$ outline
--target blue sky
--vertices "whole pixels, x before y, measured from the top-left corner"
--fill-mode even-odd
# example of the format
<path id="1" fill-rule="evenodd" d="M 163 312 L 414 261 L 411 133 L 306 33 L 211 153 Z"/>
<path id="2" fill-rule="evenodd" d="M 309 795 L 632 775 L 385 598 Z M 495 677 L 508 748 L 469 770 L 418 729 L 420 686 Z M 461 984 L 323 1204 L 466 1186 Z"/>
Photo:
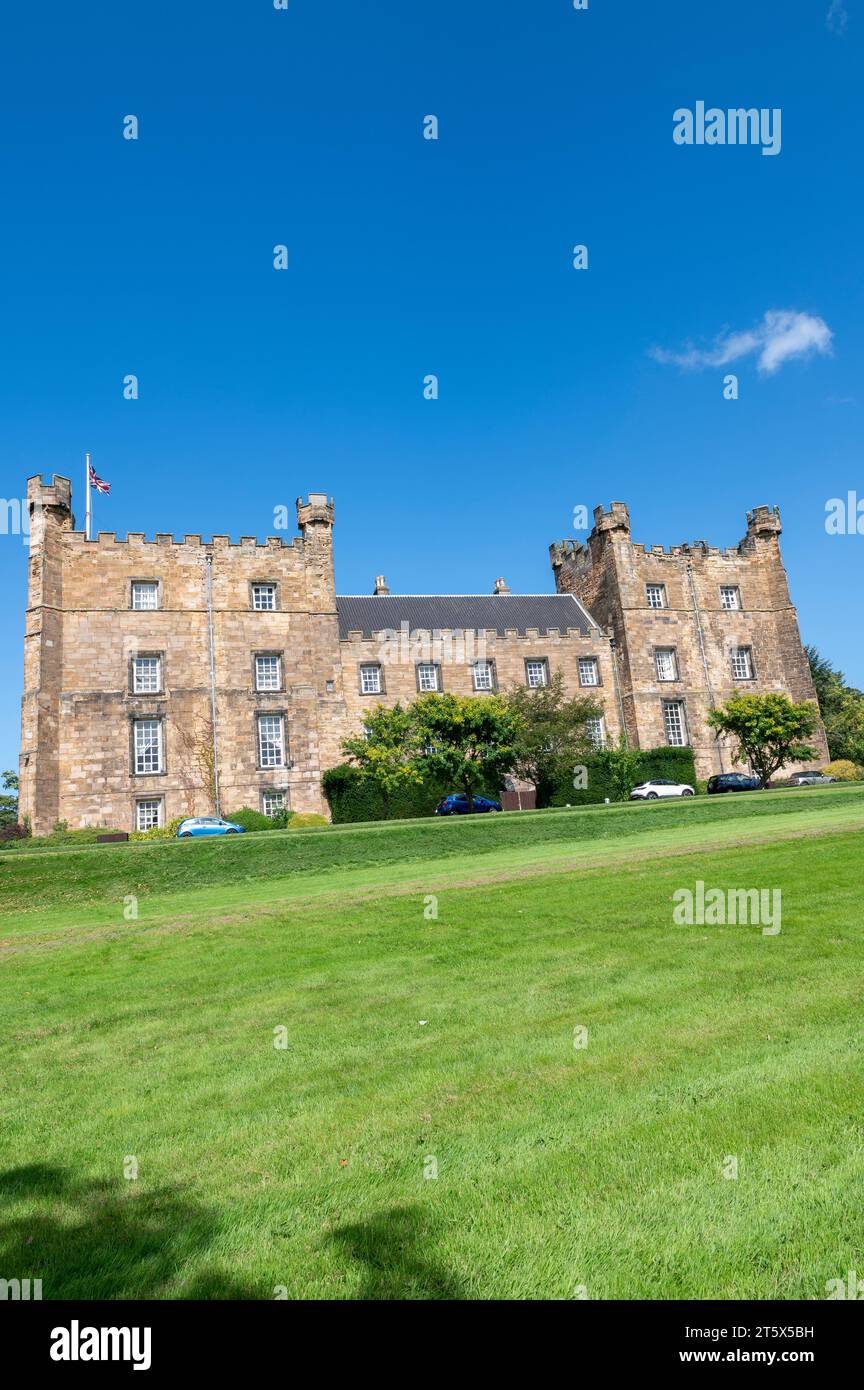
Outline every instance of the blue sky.
<path id="1" fill-rule="evenodd" d="M 747 507 L 779 503 L 784 519 L 783 549 L 804 636 L 864 686 L 858 615 L 864 536 L 827 536 L 825 501 L 863 488 L 862 451 L 861 71 L 864 6 L 860 0 L 731 0 L 714 5 L 595 0 L 576 12 L 570 0 L 290 1 L 284 13 L 267 1 L 19 6 L 6 17 L 1 172 L 4 197 L 0 275 L 6 349 L 0 383 L 0 493 L 18 498 L 28 473 L 71 475 L 80 519 L 84 449 L 113 490 L 95 503 L 98 529 L 272 535 L 274 508 L 312 489 L 335 494 L 337 585 L 344 592 L 367 592 L 382 571 L 395 591 L 487 591 L 502 573 L 515 590 L 550 588 L 547 544 L 573 533 L 573 507 L 627 500 L 636 540 L 662 545 L 700 538 L 726 546 L 740 539 Z M 8 658 L 0 703 L 0 766 L 17 766 L 26 550 L 17 537 L 0 536 L 0 630 Z M 782 109 L 782 148 L 678 146 L 672 140 L 674 110 L 706 105 Z M 768 312 L 795 312 L 805 352 L 760 371 Z M 571 246 L 588 244 L 589 270 L 573 270 Z M 723 400 L 723 375 L 739 374 L 739 400 Z M 439 140 L 421 138 L 425 115 L 438 115 Z M 139 400 L 122 399 L 127 373 L 140 378 Z M 138 141 L 121 138 L 126 114 L 140 120 Z M 439 400 L 423 399 L 426 374 L 440 377 Z M 273 270 L 275 244 L 288 245 L 289 269 Z M 729 366 L 717 365 L 739 342 L 753 349 Z"/>

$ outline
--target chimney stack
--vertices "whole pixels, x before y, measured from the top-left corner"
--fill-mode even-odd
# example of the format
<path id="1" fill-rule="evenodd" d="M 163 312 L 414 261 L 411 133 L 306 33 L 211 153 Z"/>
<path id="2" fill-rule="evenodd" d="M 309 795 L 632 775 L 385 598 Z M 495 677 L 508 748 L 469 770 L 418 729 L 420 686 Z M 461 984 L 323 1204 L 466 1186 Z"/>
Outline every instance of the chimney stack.
<path id="1" fill-rule="evenodd" d="M 511 591 L 509 586 L 503 577 L 500 577 L 495 580 L 493 592 L 495 594 L 509 594 Z"/>
<path id="2" fill-rule="evenodd" d="M 376 576 L 374 591 L 374 596 L 389 595 L 390 591 L 386 583 L 386 578 L 382 575 Z"/>

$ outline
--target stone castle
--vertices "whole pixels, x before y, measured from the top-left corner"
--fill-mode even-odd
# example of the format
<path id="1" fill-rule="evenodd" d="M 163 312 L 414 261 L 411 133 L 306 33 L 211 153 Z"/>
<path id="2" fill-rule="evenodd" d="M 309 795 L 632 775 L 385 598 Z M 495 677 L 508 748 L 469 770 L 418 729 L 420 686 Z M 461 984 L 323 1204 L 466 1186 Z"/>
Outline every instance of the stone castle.
<path id="1" fill-rule="evenodd" d="M 333 558 L 334 502 L 318 492 L 297 503 L 298 536 L 291 540 L 187 536 L 128 534 L 101 532 L 89 542 L 74 526 L 70 480 L 57 475 L 27 480 L 30 541 L 20 776 L 20 814 L 42 835 L 57 823 L 143 830 L 181 816 L 252 806 L 272 815 L 281 808 L 328 813 L 321 772 L 342 761 L 341 740 L 362 728 L 365 712 L 379 703 L 408 702 L 425 690 L 483 694 L 519 683 L 542 686 L 560 669 L 569 695 L 595 695 L 604 709 L 591 731 L 598 743 L 626 731 L 633 746 L 692 745 L 700 778 L 733 767 L 729 749 L 715 741 L 706 724 L 707 712 L 738 690 L 783 691 L 795 700 L 816 699 L 779 550 L 780 516 L 763 506 L 748 514 L 746 535 L 736 547 L 720 551 L 702 542 L 665 549 L 632 544 L 627 506 L 596 509 L 588 543 L 563 542 L 550 548 L 556 593 L 513 595 L 501 578 L 485 595 L 393 595 L 379 576 L 370 595 L 336 595 Z M 817 746 L 824 762 L 829 757 L 820 726 Z"/>

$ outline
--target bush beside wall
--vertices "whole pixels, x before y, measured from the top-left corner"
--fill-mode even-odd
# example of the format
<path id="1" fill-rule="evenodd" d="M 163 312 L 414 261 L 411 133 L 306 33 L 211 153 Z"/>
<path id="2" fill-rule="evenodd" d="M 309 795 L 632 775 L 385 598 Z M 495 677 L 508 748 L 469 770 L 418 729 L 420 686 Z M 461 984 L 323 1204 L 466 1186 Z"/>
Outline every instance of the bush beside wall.
<path id="1" fill-rule="evenodd" d="M 634 785 L 653 778 L 664 778 L 696 787 L 695 762 L 692 748 L 664 747 L 639 751 L 639 769 L 634 780 Z M 580 790 L 574 789 L 572 773 L 560 780 L 551 793 L 548 804 L 555 807 L 603 803 L 607 797 L 613 802 L 616 796 L 606 769 L 597 765 L 596 761 L 590 754 L 585 761 L 587 772 L 587 786 Z"/>

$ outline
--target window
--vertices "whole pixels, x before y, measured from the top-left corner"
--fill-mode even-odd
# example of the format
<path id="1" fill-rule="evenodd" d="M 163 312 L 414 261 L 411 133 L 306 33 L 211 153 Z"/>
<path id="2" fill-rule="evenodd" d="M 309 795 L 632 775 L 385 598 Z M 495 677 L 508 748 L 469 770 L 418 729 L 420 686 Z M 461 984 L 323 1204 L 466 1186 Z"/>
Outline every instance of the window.
<path id="1" fill-rule="evenodd" d="M 533 689 L 544 687 L 548 684 L 547 671 L 547 664 L 545 659 L 530 659 L 525 661 L 526 673 L 526 680 L 528 687 Z"/>
<path id="2" fill-rule="evenodd" d="M 274 611 L 276 607 L 276 584 L 267 584 L 257 583 L 252 585 L 252 608 L 257 611 Z"/>
<path id="3" fill-rule="evenodd" d="M 161 812 L 162 800 L 155 799 L 140 800 L 136 802 L 135 813 L 135 827 L 137 831 L 146 831 L 154 828 L 158 828 L 161 823 Z"/>
<path id="4" fill-rule="evenodd" d="M 737 611 L 741 609 L 740 594 L 739 589 L 735 586 L 721 586 L 720 590 L 721 608 L 726 611 Z"/>
<path id="5" fill-rule="evenodd" d="M 159 719 L 134 720 L 133 727 L 134 771 L 136 775 L 160 773 L 163 769 L 162 748 L 162 725 Z"/>
<path id="6" fill-rule="evenodd" d="M 494 689 L 494 669 L 491 661 L 485 660 L 475 661 L 473 668 L 473 682 L 475 691 L 490 691 Z"/>
<path id="7" fill-rule="evenodd" d="M 666 596 L 665 585 L 661 584 L 648 584 L 646 587 L 646 595 L 649 608 L 656 609 L 666 608 Z"/>
<path id="8" fill-rule="evenodd" d="M 687 741 L 684 708 L 683 701 L 664 701 L 663 706 L 664 724 L 667 744 L 671 746 L 685 746 Z"/>
<path id="9" fill-rule="evenodd" d="M 381 666 L 377 664 L 366 664 L 360 666 L 360 693 L 365 694 L 382 694 Z"/>
<path id="10" fill-rule="evenodd" d="M 580 686 L 597 686 L 599 683 L 598 666 L 595 658 L 579 658 L 578 665 L 579 682 Z"/>
<path id="11" fill-rule="evenodd" d="M 673 681 L 677 679 L 677 665 L 676 652 L 674 648 L 655 650 L 655 660 L 656 676 L 658 681 Z"/>
<path id="12" fill-rule="evenodd" d="M 263 768 L 278 767 L 284 766 L 284 752 L 283 719 L 281 715 L 260 715 L 257 720 L 258 728 L 258 748 L 259 766 Z"/>
<path id="13" fill-rule="evenodd" d="M 269 817 L 273 817 L 285 808 L 285 792 L 276 790 L 264 790 L 262 793 L 262 806 L 263 814 Z"/>
<path id="14" fill-rule="evenodd" d="M 437 664 L 425 662 L 417 665 L 417 687 L 419 692 L 437 692 L 439 688 L 439 678 Z"/>
<path id="15" fill-rule="evenodd" d="M 255 690 L 260 691 L 279 691 L 281 687 L 281 658 L 277 655 L 255 655 Z"/>
<path id="16" fill-rule="evenodd" d="M 732 674 L 735 679 L 751 679 L 753 675 L 752 649 L 748 647 L 740 647 L 731 649 L 731 664 Z"/>
<path id="17" fill-rule="evenodd" d="M 158 582 L 143 582 L 137 581 L 132 583 L 132 610 L 151 611 L 158 609 Z"/>
<path id="18" fill-rule="evenodd" d="M 158 693 L 161 689 L 161 659 L 157 656 L 140 656 L 132 658 L 132 687 L 133 693 Z"/>
<path id="19" fill-rule="evenodd" d="M 588 719 L 586 726 L 589 739 L 595 748 L 599 748 L 603 747 L 604 741 L 604 726 L 602 717 L 593 717 Z"/>

